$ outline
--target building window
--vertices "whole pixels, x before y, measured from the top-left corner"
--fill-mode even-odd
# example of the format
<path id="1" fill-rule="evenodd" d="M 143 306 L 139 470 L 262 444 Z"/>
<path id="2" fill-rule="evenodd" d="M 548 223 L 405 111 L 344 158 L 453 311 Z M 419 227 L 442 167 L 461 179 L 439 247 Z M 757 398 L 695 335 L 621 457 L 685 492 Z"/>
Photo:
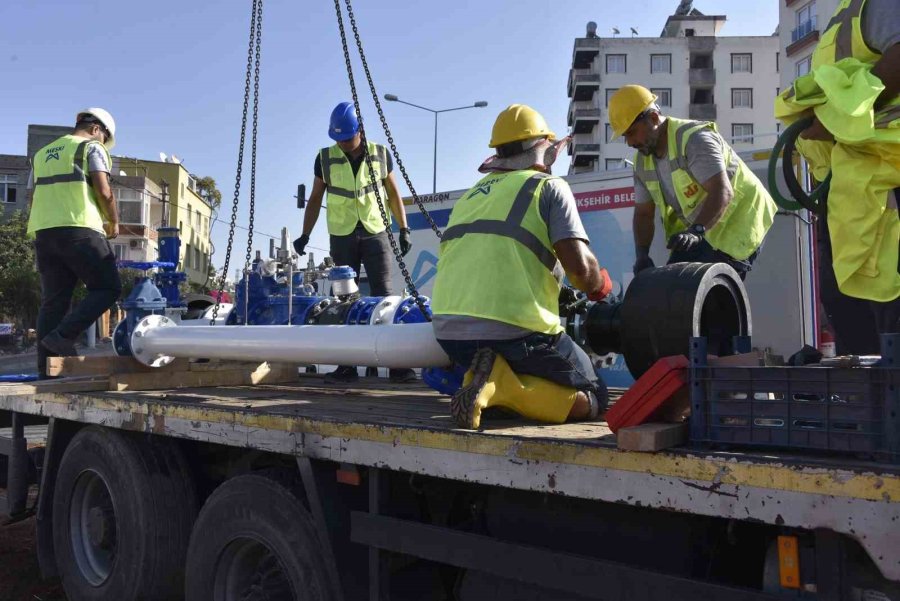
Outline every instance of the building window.
<path id="1" fill-rule="evenodd" d="M 608 123 L 606 124 L 605 125 L 605 142 L 610 144 L 613 140 L 613 135 L 614 137 L 612 126 Z"/>
<path id="2" fill-rule="evenodd" d="M 804 38 L 817 29 L 817 19 L 815 2 L 810 2 L 796 11 L 796 28 L 791 31 L 791 43 L 795 42 Z"/>
<path id="3" fill-rule="evenodd" d="M 186 244 L 185 247 L 184 259 L 184 263 L 185 269 L 191 269 L 192 267 L 193 252 L 193 248 L 190 244 Z"/>
<path id="4" fill-rule="evenodd" d="M 805 75 L 809 73 L 811 69 L 811 55 L 801 60 L 796 63 L 796 76 L 799 77 Z"/>
<path id="5" fill-rule="evenodd" d="M 193 226 L 192 225 L 193 212 L 193 208 L 192 205 L 188 204 L 187 207 L 187 222 L 189 227 Z"/>
<path id="6" fill-rule="evenodd" d="M 651 73 L 671 73 L 671 54 L 651 54 L 651 62 L 650 69 Z"/>
<path id="7" fill-rule="evenodd" d="M 748 53 L 731 53 L 731 69 L 732 73 L 742 73 L 740 72 L 752 73 L 752 54 Z"/>
<path id="8" fill-rule="evenodd" d="M 671 89 L 665 88 L 651 88 L 651 92 L 657 96 L 657 104 L 661 107 L 672 107 L 671 93 Z"/>
<path id="9" fill-rule="evenodd" d="M 196 270 L 202 270 L 204 267 L 201 257 L 201 253 L 199 248 L 194 247 L 194 265 Z"/>
<path id="10" fill-rule="evenodd" d="M 17 184 L 17 176 L 10 174 L 0 174 L 0 202 L 12 203 L 16 202 Z"/>
<path id="11" fill-rule="evenodd" d="M 780 52 L 776 52 L 776 72 L 780 72 Z"/>
<path id="12" fill-rule="evenodd" d="M 116 193 L 120 222 L 126 224 L 143 225 L 144 208 L 143 195 L 141 191 L 125 188 L 119 188 Z"/>
<path id="13" fill-rule="evenodd" d="M 753 124 L 748 124 L 734 123 L 732 126 L 732 137 L 731 144 L 742 143 L 753 144 Z"/>
<path id="14" fill-rule="evenodd" d="M 612 96 L 618 89 L 619 88 L 607 88 L 605 91 L 605 106 L 608 107 L 609 105 L 610 100 Z"/>
<path id="15" fill-rule="evenodd" d="M 126 259 L 126 246 L 123 244 L 111 244 L 114 252 L 115 257 L 117 261 L 124 260 Z"/>
<path id="16" fill-rule="evenodd" d="M 606 73 L 627 73 L 627 68 L 626 55 L 622 54 L 606 54 Z"/>
<path id="17" fill-rule="evenodd" d="M 732 88 L 732 108 L 752 108 L 752 88 Z"/>
<path id="18" fill-rule="evenodd" d="M 617 158 L 606 158 L 605 161 L 606 170 L 609 171 L 625 169 L 626 168 L 626 164 L 623 159 Z"/>

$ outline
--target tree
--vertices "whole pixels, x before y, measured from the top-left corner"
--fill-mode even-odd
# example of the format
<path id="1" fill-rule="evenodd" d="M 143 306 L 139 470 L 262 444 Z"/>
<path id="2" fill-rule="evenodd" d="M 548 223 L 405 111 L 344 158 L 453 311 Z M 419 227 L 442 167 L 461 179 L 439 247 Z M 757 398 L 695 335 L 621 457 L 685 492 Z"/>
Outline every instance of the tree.
<path id="1" fill-rule="evenodd" d="M 215 180 L 211 177 L 208 176 L 197 179 L 196 182 L 198 193 L 215 211 L 220 206 L 222 197 L 221 193 L 217 188 Z"/>
<path id="2" fill-rule="evenodd" d="M 20 211 L 15 211 L 5 223 L 0 223 L 0 316 L 18 323 L 25 328 L 35 327 L 38 309 L 40 304 L 40 280 L 35 267 L 35 258 L 33 244 L 26 236 L 28 216 Z"/>

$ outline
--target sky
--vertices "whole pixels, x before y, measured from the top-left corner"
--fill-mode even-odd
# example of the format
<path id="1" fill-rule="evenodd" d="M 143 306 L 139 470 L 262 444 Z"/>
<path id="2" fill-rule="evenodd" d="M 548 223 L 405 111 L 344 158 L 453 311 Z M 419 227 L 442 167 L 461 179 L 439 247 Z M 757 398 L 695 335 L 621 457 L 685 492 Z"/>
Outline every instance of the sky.
<path id="1" fill-rule="evenodd" d="M 110 110 L 117 124 L 115 155 L 157 160 L 160 152 L 177 155 L 193 175 L 214 177 L 224 198 L 213 227 L 214 265 L 224 264 L 228 225 L 234 193 L 252 1 L 160 0 L 151 3 L 104 0 L 6 0 L 0 43 L 0 74 L 5 84 L 0 92 L 0 154 L 25 154 L 28 124 L 70 125 L 77 110 L 96 105 Z M 564 135 L 569 101 L 565 91 L 575 37 L 584 37 L 587 21 L 596 21 L 600 37 L 635 27 L 641 36 L 657 37 L 679 0 L 631 0 L 627 2 L 590 0 L 512 0 L 439 2 L 432 0 L 354 0 L 354 13 L 379 98 L 386 94 L 439 111 L 486 101 L 488 106 L 444 113 L 438 116 L 437 190 L 468 188 L 478 179 L 477 166 L 491 153 L 487 145 L 494 118 L 510 103 L 526 103 L 543 114 L 554 131 Z M 267 0 L 263 9 L 254 248 L 268 252 L 268 236 L 280 237 L 281 227 L 288 227 L 292 237 L 299 236 L 303 217 L 293 197 L 300 182 L 311 188 L 315 154 L 332 143 L 326 134 L 330 112 L 338 102 L 352 99 L 332 0 Z M 430 112 L 382 99 L 381 103 L 403 163 L 418 194 L 432 192 L 435 117 Z M 728 15 L 721 35 L 771 35 L 778 23 L 778 0 L 694 0 L 694 7 L 704 13 Z M 358 59 L 352 62 L 369 139 L 383 144 L 386 140 Z M 245 157 L 237 226 L 248 226 L 250 152 Z M 328 245 L 324 210 L 308 246 L 321 257 Z M 238 228 L 231 266 L 245 255 L 247 232 Z M 346 13 L 344 17 L 352 52 L 355 46 Z M 403 195 L 409 191 L 396 171 Z"/>

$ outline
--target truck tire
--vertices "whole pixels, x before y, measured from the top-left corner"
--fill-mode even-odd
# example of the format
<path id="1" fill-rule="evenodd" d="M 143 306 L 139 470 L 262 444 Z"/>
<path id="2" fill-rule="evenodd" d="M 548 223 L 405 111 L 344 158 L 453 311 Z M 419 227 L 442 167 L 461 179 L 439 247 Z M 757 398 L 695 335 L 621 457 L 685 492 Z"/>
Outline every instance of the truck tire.
<path id="1" fill-rule="evenodd" d="M 58 571 L 69 601 L 96 601 L 112 599 L 119 601 L 156 601 L 181 599 L 183 591 L 185 558 L 192 525 L 197 513 L 198 500 L 188 465 L 174 442 L 160 437 L 125 433 L 97 426 L 81 429 L 66 448 L 57 473 L 52 509 L 53 539 Z"/>
<path id="2" fill-rule="evenodd" d="M 211 601 L 265 599 L 269 601 L 330 601 L 339 598 L 329 575 L 327 558 L 323 557 L 314 522 L 295 489 L 289 485 L 259 474 L 248 474 L 232 478 L 217 488 L 203 506 L 191 536 L 187 562 L 186 601 Z"/>

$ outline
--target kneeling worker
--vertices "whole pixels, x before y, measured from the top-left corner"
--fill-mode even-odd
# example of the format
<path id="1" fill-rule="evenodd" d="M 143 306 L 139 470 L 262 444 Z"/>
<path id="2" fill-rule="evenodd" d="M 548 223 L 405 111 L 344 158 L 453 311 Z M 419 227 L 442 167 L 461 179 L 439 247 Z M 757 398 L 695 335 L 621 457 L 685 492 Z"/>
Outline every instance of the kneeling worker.
<path id="1" fill-rule="evenodd" d="M 460 427 L 479 428 L 482 409 L 500 405 L 527 417 L 560 424 L 568 419 L 597 419 L 606 408 L 607 389 L 598 377 L 587 354 L 562 330 L 558 314 L 560 263 L 572 283 L 596 302 L 607 296 L 613 286 L 605 269 L 600 269 L 579 216 L 573 194 L 565 180 L 550 175 L 550 167 L 568 139 L 555 143 L 555 136 L 539 113 L 526 105 L 512 105 L 499 114 L 494 125 L 490 147 L 497 150 L 478 170 L 487 174 L 456 202 L 442 239 L 432 305 L 435 336 L 452 361 L 471 368 L 462 387 L 453 397 L 450 410 Z"/>
<path id="2" fill-rule="evenodd" d="M 727 262 L 744 279 L 750 270 L 778 208 L 765 187 L 721 136 L 712 122 L 686 120 L 663 116 L 655 101 L 658 97 L 640 85 L 625 85 L 610 98 L 609 113 L 614 137 L 624 136 L 627 144 L 638 151 L 634 160 L 635 201 L 633 227 L 636 257 L 634 274 L 655 265 L 648 255 L 655 229 L 654 220 L 656 208 L 660 209 L 670 255 L 668 263 L 689 262 Z"/>

